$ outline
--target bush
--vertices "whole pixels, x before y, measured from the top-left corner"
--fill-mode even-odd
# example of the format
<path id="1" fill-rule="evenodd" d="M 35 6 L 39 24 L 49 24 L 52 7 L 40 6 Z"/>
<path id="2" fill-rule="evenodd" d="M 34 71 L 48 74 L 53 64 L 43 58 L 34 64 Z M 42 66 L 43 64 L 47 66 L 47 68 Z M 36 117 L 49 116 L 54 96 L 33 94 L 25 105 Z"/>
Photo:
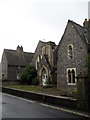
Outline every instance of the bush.
<path id="1" fill-rule="evenodd" d="M 36 77 L 37 77 L 37 72 L 34 66 L 29 65 L 25 67 L 21 74 L 21 82 L 24 84 L 31 84 L 32 83 L 32 79 Z"/>
<path id="2" fill-rule="evenodd" d="M 32 79 L 32 85 L 39 85 L 39 80 L 37 76 L 36 78 Z"/>

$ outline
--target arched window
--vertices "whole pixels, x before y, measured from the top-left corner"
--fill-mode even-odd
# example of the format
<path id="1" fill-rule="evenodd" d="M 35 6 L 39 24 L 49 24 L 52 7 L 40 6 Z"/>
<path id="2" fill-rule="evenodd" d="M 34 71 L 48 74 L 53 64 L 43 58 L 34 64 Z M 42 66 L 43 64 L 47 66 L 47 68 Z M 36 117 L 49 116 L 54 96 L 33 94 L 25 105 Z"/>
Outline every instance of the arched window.
<path id="1" fill-rule="evenodd" d="M 68 55 L 71 60 L 73 56 L 73 46 L 71 45 L 69 45 L 68 50 Z"/>
<path id="2" fill-rule="evenodd" d="M 39 60 L 40 62 L 39 55 L 36 60 L 36 71 L 39 67 Z"/>
<path id="3" fill-rule="evenodd" d="M 42 49 L 42 55 L 45 54 L 46 54 L 46 46 L 43 46 Z"/>
<path id="4" fill-rule="evenodd" d="M 72 82 L 75 83 L 75 72 L 73 68 L 72 71 Z"/>
<path id="5" fill-rule="evenodd" d="M 72 71 L 68 70 L 68 82 L 71 83 L 71 72 Z"/>
<path id="6" fill-rule="evenodd" d="M 76 73 L 76 68 L 67 68 L 67 81 L 68 85 L 72 85 L 76 84 L 76 77 L 75 79 Z"/>

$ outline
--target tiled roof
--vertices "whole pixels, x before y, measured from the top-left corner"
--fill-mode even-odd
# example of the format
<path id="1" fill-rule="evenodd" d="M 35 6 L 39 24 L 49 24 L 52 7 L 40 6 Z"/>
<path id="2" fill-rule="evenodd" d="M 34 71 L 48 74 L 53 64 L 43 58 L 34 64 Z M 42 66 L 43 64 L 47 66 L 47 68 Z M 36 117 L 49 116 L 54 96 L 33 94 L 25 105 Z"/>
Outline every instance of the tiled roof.
<path id="1" fill-rule="evenodd" d="M 4 53 L 5 52 L 8 63 L 8 65 L 22 66 L 27 66 L 25 65 L 30 64 L 31 61 L 33 56 L 33 53 L 21 52 L 23 53 L 18 53 L 17 50 L 14 50 L 4 49 Z"/>

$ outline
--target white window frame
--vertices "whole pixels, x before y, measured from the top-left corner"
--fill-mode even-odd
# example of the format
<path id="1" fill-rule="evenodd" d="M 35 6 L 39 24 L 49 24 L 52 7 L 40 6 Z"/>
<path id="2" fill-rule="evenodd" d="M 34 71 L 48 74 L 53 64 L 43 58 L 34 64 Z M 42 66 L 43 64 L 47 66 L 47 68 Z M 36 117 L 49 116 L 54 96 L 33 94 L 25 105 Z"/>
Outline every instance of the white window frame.
<path id="1" fill-rule="evenodd" d="M 67 68 L 67 85 L 76 85 L 77 79 L 75 78 L 75 83 L 72 82 L 72 73 L 71 76 L 71 83 L 69 83 L 68 73 L 69 69 L 70 71 L 74 70 L 75 71 L 75 75 L 76 77 L 76 68 Z"/>

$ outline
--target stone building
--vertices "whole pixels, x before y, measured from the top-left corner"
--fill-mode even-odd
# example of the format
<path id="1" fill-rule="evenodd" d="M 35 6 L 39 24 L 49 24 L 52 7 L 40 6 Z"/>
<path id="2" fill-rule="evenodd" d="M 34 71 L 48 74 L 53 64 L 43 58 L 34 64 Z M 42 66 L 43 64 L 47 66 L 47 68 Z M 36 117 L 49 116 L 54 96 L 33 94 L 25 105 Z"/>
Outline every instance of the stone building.
<path id="1" fill-rule="evenodd" d="M 51 41 L 47 42 L 39 41 L 39 42 L 36 49 L 34 55 L 33 53 L 29 53 L 23 52 L 23 47 L 18 46 L 17 49 L 18 50 L 12 50 L 4 49 L 3 55 L 2 58 L 2 79 L 8 79 L 10 80 L 15 79 L 19 79 L 20 77 L 20 73 L 24 67 L 28 64 L 34 65 L 37 71 L 40 82 L 41 85 L 45 85 L 46 80 L 52 81 L 51 82 L 51 84 L 55 85 L 57 82 L 57 87 L 62 88 L 76 88 L 76 83 L 77 81 L 76 76 L 77 76 L 81 73 L 85 73 L 86 71 L 86 57 L 88 52 L 90 52 L 90 20 L 85 19 L 83 26 L 80 25 L 70 20 L 69 19 L 63 35 L 58 45 Z"/>
<path id="2" fill-rule="evenodd" d="M 81 73 L 86 73 L 86 58 L 88 50 L 88 45 L 89 41 L 88 36 L 89 38 L 88 30 L 87 25 L 88 27 L 87 23 L 90 23 L 90 21 L 87 21 L 86 18 L 83 24 L 85 26 L 80 26 L 80 25 L 72 21 L 68 20 L 68 22 L 63 35 L 61 39 L 57 48 L 57 87 L 62 88 L 76 88 L 76 83 L 77 81 L 76 76 L 77 76 Z"/>
<path id="3" fill-rule="evenodd" d="M 31 62 L 31 64 L 35 66 L 39 77 L 40 82 L 41 86 L 43 84 L 44 86 L 47 79 L 50 81 L 51 81 L 52 84 L 55 84 L 55 79 L 53 79 L 53 77 L 55 73 L 54 70 L 55 72 L 55 67 L 56 67 L 54 63 L 55 63 L 55 58 L 54 60 L 55 55 L 54 57 L 54 51 L 56 47 L 56 44 L 55 43 L 50 41 L 48 42 L 39 41 L 39 42 L 35 51 L 33 58 Z"/>
<path id="4" fill-rule="evenodd" d="M 15 80 L 20 79 L 20 74 L 22 70 L 26 65 L 30 64 L 31 60 L 33 56 L 33 53 L 24 52 L 23 49 L 22 45 L 21 48 L 18 44 L 17 49 L 17 50 L 4 49 L 1 62 L 2 64 L 2 80 Z"/>

